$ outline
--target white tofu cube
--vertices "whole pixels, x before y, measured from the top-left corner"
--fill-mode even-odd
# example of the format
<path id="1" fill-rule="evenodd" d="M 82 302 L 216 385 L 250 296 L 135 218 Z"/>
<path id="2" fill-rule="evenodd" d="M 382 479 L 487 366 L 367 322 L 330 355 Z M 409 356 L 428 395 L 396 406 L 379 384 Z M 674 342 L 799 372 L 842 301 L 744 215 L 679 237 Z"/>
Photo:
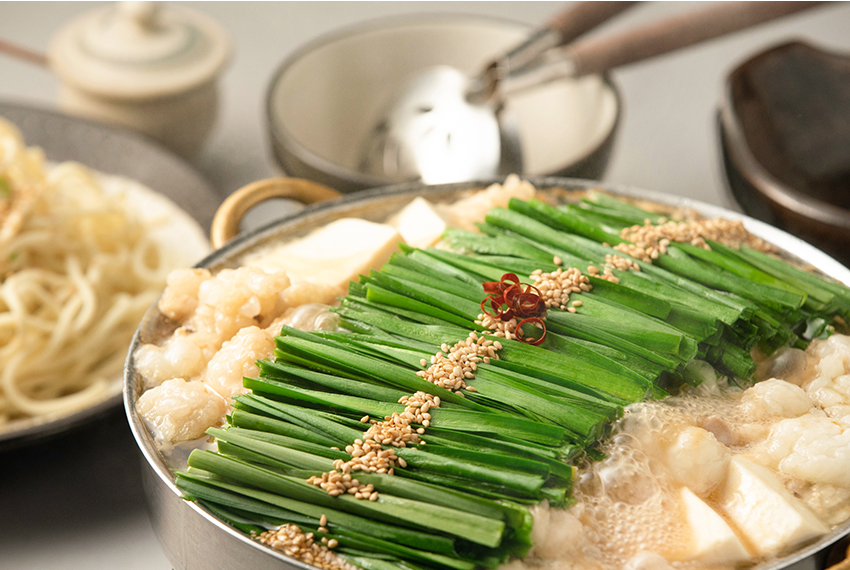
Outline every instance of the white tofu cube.
<path id="1" fill-rule="evenodd" d="M 447 227 L 446 222 L 432 203 L 421 197 L 417 197 L 401 210 L 389 223 L 396 228 L 408 245 L 419 248 L 426 248 L 436 244 Z"/>
<path id="2" fill-rule="evenodd" d="M 730 463 L 729 474 L 721 496 L 721 503 L 725 512 L 741 532 L 757 555 L 777 554 L 793 546 L 828 532 L 828 528 L 800 501 L 787 491 L 776 475 L 769 469 L 741 456 L 733 456 Z"/>
<path id="3" fill-rule="evenodd" d="M 687 520 L 692 530 L 692 538 L 691 543 L 685 552 L 683 559 L 697 561 L 709 564 L 721 564 L 748 560 L 750 556 L 743 544 L 723 518 L 685 486 L 680 493 L 685 509 Z"/>
<path id="4" fill-rule="evenodd" d="M 335 221 L 302 238 L 270 251 L 265 252 L 247 261 L 246 264 L 270 270 L 285 270 L 294 285 L 305 283 L 320 285 L 323 291 L 329 292 L 329 298 L 318 302 L 331 302 L 333 297 L 346 294 L 349 280 L 356 280 L 360 274 L 367 274 L 372 269 L 378 269 L 389 260 L 392 253 L 398 250 L 398 244 L 403 239 L 396 229 L 391 226 L 353 218 L 344 218 Z"/>

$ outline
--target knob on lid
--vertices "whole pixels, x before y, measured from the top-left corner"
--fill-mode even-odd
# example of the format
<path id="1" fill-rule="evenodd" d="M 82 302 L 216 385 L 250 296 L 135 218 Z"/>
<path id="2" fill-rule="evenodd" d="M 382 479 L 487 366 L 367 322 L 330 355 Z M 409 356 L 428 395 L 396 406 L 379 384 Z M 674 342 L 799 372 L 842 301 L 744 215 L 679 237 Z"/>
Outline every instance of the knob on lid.
<path id="1" fill-rule="evenodd" d="M 229 34 L 218 23 L 195 10 L 156 2 L 120 2 L 86 13 L 66 24 L 55 34 L 48 48 L 48 57 L 53 68 L 63 81 L 83 90 L 101 96 L 125 99 L 148 99 L 177 94 L 200 86 L 218 75 L 228 61 L 231 50 Z"/>

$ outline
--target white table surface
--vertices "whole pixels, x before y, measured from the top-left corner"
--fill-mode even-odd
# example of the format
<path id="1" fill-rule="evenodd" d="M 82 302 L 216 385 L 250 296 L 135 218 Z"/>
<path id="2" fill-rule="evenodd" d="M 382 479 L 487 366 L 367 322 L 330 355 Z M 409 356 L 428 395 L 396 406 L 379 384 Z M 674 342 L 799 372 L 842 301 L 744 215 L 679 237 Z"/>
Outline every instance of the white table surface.
<path id="1" fill-rule="evenodd" d="M 75 435 L 45 445 L 0 455 L 0 568 L 7 570 L 132 570 L 164 570 L 171 567 L 157 543 L 147 517 L 140 487 L 138 455 L 121 411 Z M 738 63 L 773 44 L 796 38 L 806 39 L 827 48 L 850 53 L 850 4 L 821 7 L 808 13 L 617 71 L 613 75 L 625 99 L 625 112 L 605 180 L 687 196 L 730 208 L 736 208 L 724 185 L 714 118 L 725 75 Z M 269 3 L 204 2 L 192 4 L 224 24 L 234 38 L 237 52 L 223 79 L 223 107 L 220 123 L 195 165 L 224 196 L 246 183 L 279 173 L 269 154 L 264 127 L 263 97 L 272 72 L 283 58 L 304 43 L 341 26 L 392 14 L 450 12 L 499 16 L 531 24 L 542 22 L 563 4 L 540 2 Z M 93 6 L 85 3 L 0 2 L 0 37 L 42 50 L 53 32 L 69 18 Z M 58 86 L 47 71 L 0 56 L 0 99 L 53 105 Z M 688 3 L 652 3 L 629 12 L 606 29 L 618 28 L 695 7 Z"/>

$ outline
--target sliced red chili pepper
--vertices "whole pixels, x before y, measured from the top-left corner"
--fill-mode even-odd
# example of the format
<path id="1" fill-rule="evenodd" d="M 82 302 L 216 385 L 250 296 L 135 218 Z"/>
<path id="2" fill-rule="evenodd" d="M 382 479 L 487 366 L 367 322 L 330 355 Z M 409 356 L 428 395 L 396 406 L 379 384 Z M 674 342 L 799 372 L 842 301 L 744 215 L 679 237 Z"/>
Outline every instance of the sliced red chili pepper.
<path id="1" fill-rule="evenodd" d="M 508 321 L 514 317 L 514 313 L 510 306 L 505 302 L 503 297 L 500 297 L 491 301 L 491 304 L 497 312 L 497 316 L 504 321 Z"/>
<path id="2" fill-rule="evenodd" d="M 481 302 L 481 310 L 493 318 L 498 318 L 504 321 L 508 321 L 515 317 L 522 319 L 517 327 L 517 339 L 535 345 L 540 344 L 546 337 L 546 327 L 542 319 L 546 316 L 546 307 L 540 291 L 533 285 L 521 282 L 515 273 L 505 273 L 499 282 L 484 282 L 483 287 L 488 296 Z M 540 338 L 524 340 L 523 333 L 520 327 L 526 323 L 536 323 L 542 328 L 543 332 Z M 489 303 L 492 312 L 485 307 Z"/>
<path id="3" fill-rule="evenodd" d="M 485 298 L 480 305 L 482 311 L 493 318 L 497 318 L 507 322 L 514 317 L 514 311 L 506 304 L 501 296 L 497 297 L 492 295 Z M 488 302 L 492 309 L 492 312 L 485 307 Z"/>
<path id="4" fill-rule="evenodd" d="M 512 305 L 515 303 L 515 299 L 522 294 L 522 288 L 518 285 L 511 285 L 504 291 L 503 296 L 507 304 Z"/>
<path id="5" fill-rule="evenodd" d="M 542 319 L 535 317 L 530 317 L 519 321 L 515 330 L 516 339 L 535 346 L 541 344 L 545 339 L 547 332 L 545 324 Z M 527 323 L 534 323 L 539 324 L 542 329 L 542 332 L 540 337 L 536 339 L 528 339 L 524 335 L 522 328 L 522 326 Z"/>
<path id="6" fill-rule="evenodd" d="M 490 313 L 486 307 L 488 301 L 492 301 L 492 296 L 488 295 L 488 296 L 484 298 L 481 302 L 480 307 L 482 312 L 485 314 L 495 318 L 497 316 L 495 315 Z"/>
<path id="7" fill-rule="evenodd" d="M 521 295 L 513 304 L 519 314 L 523 314 L 529 316 L 545 316 L 545 306 L 539 293 L 527 292 Z"/>

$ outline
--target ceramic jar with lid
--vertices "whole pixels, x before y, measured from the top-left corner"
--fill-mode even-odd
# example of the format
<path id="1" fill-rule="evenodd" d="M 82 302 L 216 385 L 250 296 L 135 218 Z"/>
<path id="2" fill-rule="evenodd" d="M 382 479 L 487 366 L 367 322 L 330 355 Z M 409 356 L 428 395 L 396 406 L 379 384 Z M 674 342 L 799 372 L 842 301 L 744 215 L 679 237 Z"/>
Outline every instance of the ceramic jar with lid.
<path id="1" fill-rule="evenodd" d="M 64 25 L 53 37 L 48 48 L 48 60 L 61 81 L 59 104 L 66 112 L 122 125 L 147 134 L 187 158 L 194 156 L 211 131 L 216 119 L 218 107 L 217 79 L 228 62 L 232 50 L 230 37 L 221 25 L 195 10 L 156 2 L 119 2 L 86 13 Z"/>

